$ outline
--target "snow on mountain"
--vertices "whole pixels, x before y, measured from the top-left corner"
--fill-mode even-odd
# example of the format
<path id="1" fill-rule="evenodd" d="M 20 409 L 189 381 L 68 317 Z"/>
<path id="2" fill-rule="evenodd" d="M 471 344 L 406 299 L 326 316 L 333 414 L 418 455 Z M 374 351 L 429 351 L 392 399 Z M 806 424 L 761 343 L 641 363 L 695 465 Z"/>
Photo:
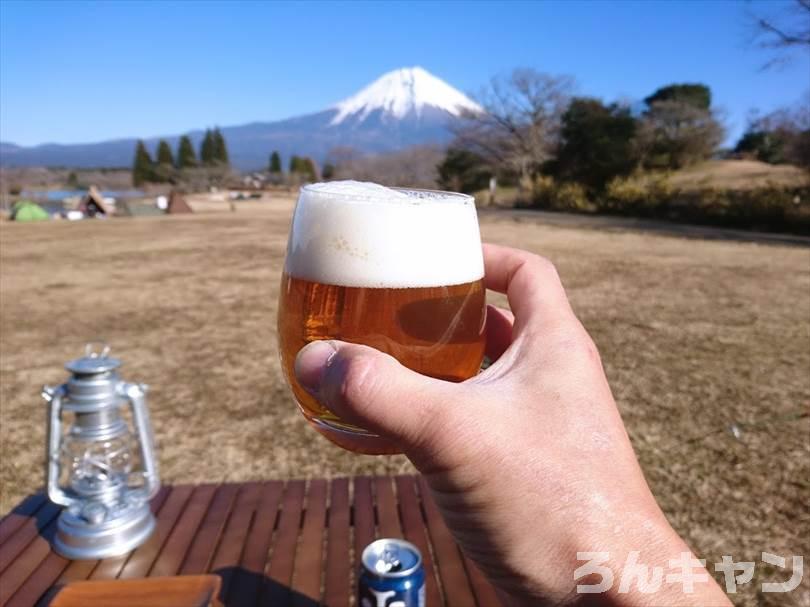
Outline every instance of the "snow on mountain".
<path id="1" fill-rule="evenodd" d="M 356 117 L 358 123 L 362 122 L 372 113 L 378 110 L 395 119 L 401 119 L 412 113 L 420 116 L 424 107 L 430 107 L 441 110 L 455 116 L 459 116 L 463 110 L 478 112 L 483 111 L 480 106 L 459 91 L 420 67 L 398 69 L 387 73 L 354 95 L 340 102 L 333 107 L 336 113 L 330 122 L 332 126 L 340 124 L 350 117 Z"/>

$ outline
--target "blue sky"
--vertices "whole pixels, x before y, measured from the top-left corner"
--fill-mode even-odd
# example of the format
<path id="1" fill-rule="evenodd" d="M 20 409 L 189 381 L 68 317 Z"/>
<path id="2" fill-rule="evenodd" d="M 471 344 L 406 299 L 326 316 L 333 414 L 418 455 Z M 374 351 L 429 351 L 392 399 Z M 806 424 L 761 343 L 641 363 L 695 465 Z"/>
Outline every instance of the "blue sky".
<path id="1" fill-rule="evenodd" d="M 73 143 L 131 136 L 141 137 L 179 133 L 195 128 L 279 119 L 322 109 L 351 94 L 386 71 L 418 64 L 465 92 L 474 94 L 491 76 L 521 66 L 576 77 L 580 93 L 610 99 L 641 99 L 661 85 L 673 82 L 704 82 L 711 86 L 716 104 L 725 110 L 731 140 L 742 132 L 749 109 L 769 110 L 798 102 L 810 86 L 810 56 L 796 51 L 792 63 L 780 69 L 760 70 L 771 54 L 751 46 L 746 11 L 773 13 L 787 8 L 781 1 L 750 2 L 694 0 L 679 2 L 658 1 L 384 3 L 140 2 L 18 2 L 0 0 L 0 139 L 26 145 L 47 142 Z"/>

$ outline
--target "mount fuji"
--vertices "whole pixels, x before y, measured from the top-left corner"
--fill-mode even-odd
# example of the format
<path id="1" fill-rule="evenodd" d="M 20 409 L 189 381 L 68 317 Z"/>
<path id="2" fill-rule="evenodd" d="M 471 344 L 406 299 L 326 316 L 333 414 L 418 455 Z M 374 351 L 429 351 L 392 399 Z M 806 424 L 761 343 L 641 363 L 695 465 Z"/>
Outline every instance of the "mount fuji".
<path id="1" fill-rule="evenodd" d="M 393 151 L 420 144 L 445 143 L 452 137 L 450 128 L 463 112 L 481 112 L 481 107 L 458 90 L 420 67 L 411 67 L 388 72 L 355 94 L 320 112 L 273 122 L 258 122 L 220 128 L 228 144 L 231 162 L 235 167 L 245 170 L 258 169 L 267 165 L 269 154 L 277 149 L 285 159 L 294 154 L 322 161 L 333 147 L 348 146 L 366 154 Z M 46 144 L 28 147 L 18 146 L 12 143 L 0 143 L 0 165 L 9 166 L 114 167 L 129 167 L 132 161 L 136 138 L 84 144 Z M 145 139 L 147 146 L 153 153 L 159 139 L 166 139 L 175 150 L 179 134 Z M 202 129 L 187 133 L 197 148 L 204 134 Z"/>

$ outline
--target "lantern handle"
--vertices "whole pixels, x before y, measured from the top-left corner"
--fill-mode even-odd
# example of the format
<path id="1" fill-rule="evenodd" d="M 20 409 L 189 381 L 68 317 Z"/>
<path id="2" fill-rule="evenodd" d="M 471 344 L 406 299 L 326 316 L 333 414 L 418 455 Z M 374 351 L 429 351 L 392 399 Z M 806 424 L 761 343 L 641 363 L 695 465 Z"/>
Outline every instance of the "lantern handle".
<path id="1" fill-rule="evenodd" d="M 67 391 L 65 385 L 61 385 L 56 388 L 44 387 L 41 395 L 48 404 L 48 419 L 47 432 L 48 436 L 46 458 L 46 477 L 47 493 L 50 500 L 59 505 L 67 507 L 79 501 L 67 494 L 59 485 L 59 468 L 61 433 L 61 416 L 62 400 Z"/>
<path id="2" fill-rule="evenodd" d="M 146 403 L 146 392 L 148 388 L 145 384 L 123 383 L 120 388 L 132 406 L 133 418 L 140 441 L 144 470 L 145 489 L 148 499 L 154 498 L 160 487 L 158 467 L 155 455 L 154 442 L 148 409 Z"/>

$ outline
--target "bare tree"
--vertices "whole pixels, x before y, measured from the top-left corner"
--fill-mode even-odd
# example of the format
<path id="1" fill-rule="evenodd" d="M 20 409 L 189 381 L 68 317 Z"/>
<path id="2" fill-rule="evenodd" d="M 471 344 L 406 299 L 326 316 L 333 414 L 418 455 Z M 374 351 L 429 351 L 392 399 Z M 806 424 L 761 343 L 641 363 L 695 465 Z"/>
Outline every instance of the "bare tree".
<path id="1" fill-rule="evenodd" d="M 454 129 L 456 140 L 454 145 L 481 155 L 494 167 L 506 167 L 524 179 L 536 175 L 543 163 L 552 158 L 559 139 L 561 118 L 570 100 L 574 87 L 574 80 L 567 76 L 555 76 L 538 72 L 532 69 L 523 68 L 514 70 L 510 75 L 492 78 L 490 84 L 476 97 L 484 111 L 478 112 L 467 111 L 462 116 L 462 120 Z"/>
<path id="2" fill-rule="evenodd" d="M 780 51 L 788 50 L 797 48 L 806 50 L 810 49 L 810 0 L 794 0 L 782 14 L 769 16 L 750 12 L 749 17 L 752 23 L 753 34 L 752 39 L 762 48 Z M 788 57 L 783 53 L 779 55 L 765 64 L 765 68 L 787 61 Z"/>
<path id="3" fill-rule="evenodd" d="M 773 163 L 781 163 L 785 162 L 810 169 L 810 92 L 809 90 L 795 106 L 779 108 L 761 117 L 756 111 L 751 112 L 746 132 L 737 145 L 737 152 L 752 155 L 758 159 Z"/>
<path id="4" fill-rule="evenodd" d="M 374 155 L 362 156 L 350 148 L 334 148 L 329 155 L 330 161 L 335 167 L 335 179 L 354 179 L 364 181 L 372 181 L 391 186 L 398 186 L 424 188 L 435 188 L 437 180 L 437 166 L 444 158 L 444 150 L 438 147 L 427 145 L 423 146 L 415 146 L 396 152 Z"/>

